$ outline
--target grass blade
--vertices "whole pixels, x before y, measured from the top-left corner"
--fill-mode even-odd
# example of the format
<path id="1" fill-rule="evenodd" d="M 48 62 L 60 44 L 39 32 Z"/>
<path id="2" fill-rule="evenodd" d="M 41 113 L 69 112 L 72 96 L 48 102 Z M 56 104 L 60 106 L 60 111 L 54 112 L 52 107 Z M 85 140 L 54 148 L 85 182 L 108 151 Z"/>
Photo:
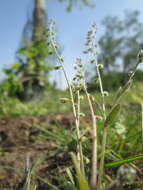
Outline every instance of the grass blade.
<path id="1" fill-rule="evenodd" d="M 124 164 L 132 162 L 136 160 L 138 160 L 143 159 L 143 155 L 139 155 L 141 156 L 138 156 L 126 159 L 114 162 L 106 164 L 105 167 L 114 167 Z"/>
<path id="2" fill-rule="evenodd" d="M 74 153 L 71 153 L 73 163 L 77 174 L 77 177 L 79 185 L 79 189 L 82 190 L 90 190 L 87 182 L 85 178 L 82 174 L 78 165 L 78 162 Z"/>
<path id="3" fill-rule="evenodd" d="M 130 80 L 121 88 L 119 90 L 116 97 L 116 102 L 120 102 L 119 101 L 121 98 L 130 87 L 131 87 L 133 80 L 132 79 Z"/>
<path id="4" fill-rule="evenodd" d="M 108 115 L 105 121 L 104 126 L 106 127 L 113 123 L 113 122 L 116 118 L 120 111 L 120 106 L 121 108 L 120 104 L 116 104 L 118 105 L 114 106 L 110 113 Z"/>
<path id="5" fill-rule="evenodd" d="M 71 174 L 70 168 L 66 168 L 66 172 L 72 184 L 75 185 L 72 173 Z"/>

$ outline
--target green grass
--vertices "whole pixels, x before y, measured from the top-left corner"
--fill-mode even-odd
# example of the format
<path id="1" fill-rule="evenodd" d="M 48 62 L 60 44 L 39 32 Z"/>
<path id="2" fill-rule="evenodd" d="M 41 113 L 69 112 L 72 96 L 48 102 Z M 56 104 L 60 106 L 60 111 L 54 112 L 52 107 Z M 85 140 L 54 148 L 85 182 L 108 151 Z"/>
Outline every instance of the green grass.
<path id="1" fill-rule="evenodd" d="M 52 114 L 65 113 L 68 111 L 70 111 L 69 106 L 67 108 L 67 105 L 63 104 L 61 104 L 60 99 L 62 97 L 67 96 L 67 92 L 66 91 L 62 91 L 57 90 L 53 91 L 49 91 L 45 92 L 45 94 L 39 98 L 31 101 L 23 102 L 14 97 L 5 97 L 1 96 L 0 99 L 0 105 L 1 103 L 0 112 L 0 117 L 6 117 L 10 116 L 14 117 L 21 116 L 34 116 L 47 115 Z"/>
<path id="2" fill-rule="evenodd" d="M 71 113 L 71 107 L 70 103 L 67 103 L 63 104 L 60 102 L 60 98 L 68 98 L 69 96 L 68 92 L 66 91 L 61 91 L 59 90 L 51 91 L 52 90 L 45 92 L 45 94 L 36 100 L 24 102 L 22 102 L 16 98 L 12 97 L 3 97 L 3 95 L 0 96 L 0 105 L 1 103 L 0 112 L 0 117 L 15 116 L 35 116 L 51 114 Z M 140 96 L 141 96 L 142 92 L 141 83 L 137 83 L 132 86 L 132 87 L 124 96 L 121 101 L 122 104 L 124 109 L 125 109 L 132 104 L 132 105 L 137 106 L 141 103 L 142 100 Z M 115 100 L 116 93 L 114 92 L 110 92 L 108 97 L 106 97 L 106 101 L 108 105 L 112 105 L 114 100 Z M 96 93 L 92 93 L 93 97 L 95 98 L 96 102 L 101 102 L 101 97 L 99 92 L 94 92 Z M 84 96 L 84 98 L 81 103 L 81 107 L 83 110 L 88 107 L 86 98 Z"/>

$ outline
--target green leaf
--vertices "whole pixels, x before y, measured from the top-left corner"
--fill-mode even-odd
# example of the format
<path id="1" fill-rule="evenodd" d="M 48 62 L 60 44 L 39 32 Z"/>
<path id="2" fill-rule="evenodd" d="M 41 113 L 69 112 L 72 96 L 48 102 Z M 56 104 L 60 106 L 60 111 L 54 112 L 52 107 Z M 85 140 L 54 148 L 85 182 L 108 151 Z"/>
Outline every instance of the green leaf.
<path id="1" fill-rule="evenodd" d="M 114 167 L 124 164 L 132 162 L 136 160 L 138 160 L 143 159 L 143 155 L 139 155 L 141 156 L 138 156 L 126 159 L 114 162 L 106 164 L 105 167 Z"/>
<path id="2" fill-rule="evenodd" d="M 25 47 L 21 48 L 18 50 L 19 55 L 20 54 L 22 54 L 26 56 L 26 57 L 30 59 L 37 55 L 38 51 L 36 48 L 32 47 L 29 49 L 28 49 Z"/>
<path id="3" fill-rule="evenodd" d="M 74 179 L 71 171 L 70 168 L 66 168 L 66 172 L 72 184 L 75 185 Z"/>
<path id="4" fill-rule="evenodd" d="M 61 190 L 58 188 L 54 185 L 42 178 L 43 177 L 37 176 L 39 180 L 43 182 L 48 185 L 49 188 L 53 190 Z"/>
<path id="5" fill-rule="evenodd" d="M 59 65 L 60 66 L 55 66 L 54 69 L 56 70 L 58 70 L 63 67 Z"/>
<path id="6" fill-rule="evenodd" d="M 71 99 L 67 98 L 60 98 L 60 102 L 63 103 L 71 102 Z"/>
<path id="7" fill-rule="evenodd" d="M 79 185 L 79 189 L 82 190 L 90 190 L 87 182 L 85 178 L 82 174 L 82 173 L 79 167 L 77 159 L 74 153 L 71 153 L 73 163 L 77 174 L 77 177 Z"/>
<path id="8" fill-rule="evenodd" d="M 130 80 L 121 88 L 120 88 L 117 94 L 117 98 L 116 96 L 117 101 L 120 100 L 120 99 L 131 86 L 133 81 L 134 80 Z"/>
<path id="9" fill-rule="evenodd" d="M 17 64 L 12 64 L 12 69 L 16 70 L 20 68 L 21 66 L 21 64 L 15 63 Z"/>
<path id="10" fill-rule="evenodd" d="M 73 136 L 72 138 L 67 145 L 68 147 L 68 149 L 70 152 L 74 152 L 76 150 L 77 146 L 77 139 Z"/>
<path id="11" fill-rule="evenodd" d="M 110 113 L 108 115 L 105 121 L 104 126 L 106 127 L 112 124 L 116 118 L 120 111 L 120 104 L 116 104 L 118 105 L 114 106 Z"/>
<path id="12" fill-rule="evenodd" d="M 3 70 L 5 74 L 9 76 L 9 75 L 13 74 L 12 70 L 10 69 L 5 69 Z"/>

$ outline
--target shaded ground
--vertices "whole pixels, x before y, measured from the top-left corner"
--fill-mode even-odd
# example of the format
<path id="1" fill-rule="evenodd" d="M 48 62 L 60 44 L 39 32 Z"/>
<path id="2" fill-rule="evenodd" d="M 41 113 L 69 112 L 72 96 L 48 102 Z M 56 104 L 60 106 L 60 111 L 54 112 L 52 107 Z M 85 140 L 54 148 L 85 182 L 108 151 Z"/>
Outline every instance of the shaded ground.
<path id="1" fill-rule="evenodd" d="M 6 118 L 0 120 L 0 190 L 9 190 L 7 189 L 13 190 L 20 189 L 20 185 L 24 176 L 24 171 L 26 159 L 27 156 L 30 155 L 30 164 L 34 163 L 37 159 L 44 156 L 44 161 L 37 167 L 38 175 L 36 173 L 36 179 L 32 180 L 37 184 L 37 189 L 47 190 L 48 185 L 47 187 L 46 183 L 42 182 L 44 179 L 53 182 L 50 178 L 50 174 L 57 171 L 59 166 L 62 173 L 62 166 L 69 163 L 69 157 L 67 153 L 62 152 L 58 151 L 54 142 L 45 140 L 37 141 L 41 134 L 41 131 L 35 128 L 34 125 L 42 125 L 40 124 L 53 125 L 58 123 L 65 127 L 70 126 L 70 121 L 72 122 L 73 119 L 71 115 L 66 116 L 62 115 L 58 115 L 54 117 L 53 116 L 49 117 L 23 117 L 15 119 Z M 54 183 L 56 184 L 57 180 L 55 179 Z"/>

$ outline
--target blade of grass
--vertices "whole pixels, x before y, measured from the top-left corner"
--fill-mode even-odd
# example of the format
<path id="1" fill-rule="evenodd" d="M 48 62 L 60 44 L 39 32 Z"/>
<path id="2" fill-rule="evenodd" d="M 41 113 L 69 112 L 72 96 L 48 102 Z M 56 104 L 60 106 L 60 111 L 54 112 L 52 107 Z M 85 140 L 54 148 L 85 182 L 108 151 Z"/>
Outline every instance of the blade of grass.
<path id="1" fill-rule="evenodd" d="M 72 184 L 75 185 L 75 183 L 71 172 L 70 168 L 66 168 L 66 172 Z"/>
<path id="2" fill-rule="evenodd" d="M 143 159 L 143 155 L 139 155 L 141 156 L 138 156 L 126 159 L 114 162 L 106 164 L 105 167 L 114 167 L 124 164 L 129 163 L 134 161 Z"/>
<path id="3" fill-rule="evenodd" d="M 51 190 L 61 190 L 58 188 L 57 187 L 46 180 L 39 176 L 37 176 L 39 180 L 40 180 L 46 184 L 51 188 L 53 189 Z"/>
<path id="4" fill-rule="evenodd" d="M 132 78 L 131 80 L 130 80 L 122 87 L 118 90 L 116 97 L 115 104 L 117 104 L 125 93 L 129 90 L 133 82 Z"/>
<path id="5" fill-rule="evenodd" d="M 120 111 L 120 106 L 121 108 L 120 104 L 117 104 L 117 106 L 116 104 L 108 115 L 105 121 L 104 126 L 106 127 L 110 125 L 114 122 Z"/>
<path id="6" fill-rule="evenodd" d="M 79 185 L 80 190 L 90 190 L 87 182 L 84 176 L 83 176 L 81 171 L 79 167 L 77 159 L 74 153 L 71 153 L 72 159 L 76 172 Z"/>

